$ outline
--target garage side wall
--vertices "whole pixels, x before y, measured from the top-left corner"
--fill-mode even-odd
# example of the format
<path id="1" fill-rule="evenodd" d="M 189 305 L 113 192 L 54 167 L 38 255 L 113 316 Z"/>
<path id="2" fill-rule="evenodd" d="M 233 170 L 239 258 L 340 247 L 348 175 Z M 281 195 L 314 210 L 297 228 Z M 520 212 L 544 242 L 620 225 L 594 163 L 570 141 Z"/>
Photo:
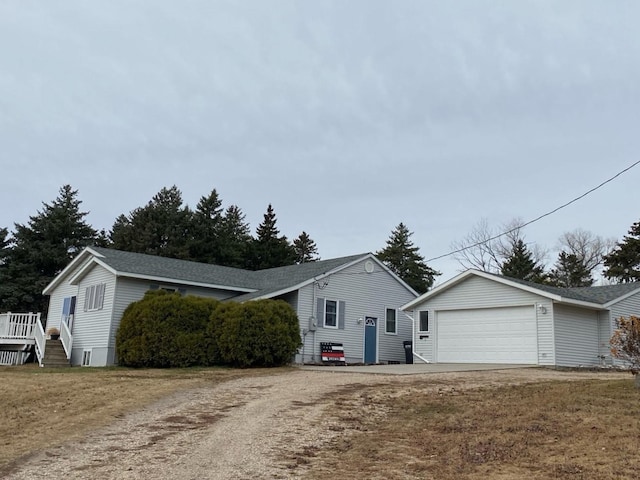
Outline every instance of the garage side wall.
<path id="1" fill-rule="evenodd" d="M 538 365 L 555 365 L 555 360 L 552 303 L 550 299 L 507 285 L 488 279 L 473 276 L 433 297 L 427 299 L 425 303 L 415 306 L 413 316 L 417 319 L 421 310 L 428 310 L 430 319 L 436 318 L 436 311 L 493 308 L 530 305 L 533 310 L 535 304 L 543 306 L 546 313 L 536 313 L 537 321 L 538 345 Z M 417 353 L 423 355 L 428 361 L 435 361 L 433 354 L 434 346 L 423 342 L 423 352 L 418 351 L 420 343 L 417 334 L 414 343 Z M 434 341 L 437 332 L 433 331 L 429 339 Z"/>
<path id="2" fill-rule="evenodd" d="M 610 307 L 611 312 L 610 317 L 609 330 L 610 328 L 609 339 L 617 327 L 616 320 L 622 316 L 627 317 L 632 315 L 640 317 L 640 293 L 638 293 L 620 301 Z M 617 365 L 624 365 L 624 363 L 619 360 L 613 359 L 613 363 Z M 610 356 L 610 350 L 606 353 Z"/>
<path id="3" fill-rule="evenodd" d="M 556 365 L 561 366 L 581 366 L 596 365 L 600 364 L 599 351 L 598 311 L 556 304 L 554 308 L 556 343 Z"/>

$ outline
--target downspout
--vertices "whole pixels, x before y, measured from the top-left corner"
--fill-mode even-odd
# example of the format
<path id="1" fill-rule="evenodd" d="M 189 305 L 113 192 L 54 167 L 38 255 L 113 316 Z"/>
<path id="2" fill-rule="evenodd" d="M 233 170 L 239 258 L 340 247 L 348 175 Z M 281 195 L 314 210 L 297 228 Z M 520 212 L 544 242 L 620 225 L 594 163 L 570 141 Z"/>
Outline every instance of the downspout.
<path id="1" fill-rule="evenodd" d="M 412 355 L 423 361 L 423 362 L 428 364 L 431 363 L 431 362 L 415 352 L 414 346 L 415 338 L 415 319 L 404 311 L 402 313 L 412 321 Z"/>

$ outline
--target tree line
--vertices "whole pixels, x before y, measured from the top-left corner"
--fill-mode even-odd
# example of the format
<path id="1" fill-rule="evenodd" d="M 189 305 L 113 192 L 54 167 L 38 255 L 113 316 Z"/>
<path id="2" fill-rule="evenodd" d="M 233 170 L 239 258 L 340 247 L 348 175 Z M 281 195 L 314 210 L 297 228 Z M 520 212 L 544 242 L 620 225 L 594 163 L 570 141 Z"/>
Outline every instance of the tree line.
<path id="1" fill-rule="evenodd" d="M 93 245 L 127 251 L 246 269 L 255 270 L 312 262 L 320 259 L 315 241 L 304 230 L 292 241 L 280 233 L 274 208 L 269 204 L 254 237 L 242 209 L 235 204 L 223 209 L 221 198 L 214 188 L 207 196 L 201 196 L 194 210 L 184 204 L 181 191 L 175 186 L 163 188 L 145 205 L 117 217 L 109 231 L 94 229 L 86 220 L 88 212 L 82 210 L 77 190 L 65 184 L 51 203 L 42 203 L 43 207 L 24 224 L 15 224 L 14 229 L 0 228 L 0 311 L 46 311 L 47 301 L 41 292 L 68 264 L 85 247 Z M 401 223 L 394 231 L 386 246 L 377 253 L 383 262 L 417 291 L 424 292 L 432 285 L 437 272 L 426 266 L 423 258 L 410 240 L 411 232 Z"/>
<path id="2" fill-rule="evenodd" d="M 461 240 L 453 243 L 454 257 L 464 269 L 471 268 L 546 285 L 569 288 L 591 286 L 596 282 L 594 276 L 599 272 L 612 283 L 640 281 L 640 222 L 634 223 L 621 241 L 606 239 L 582 229 L 578 229 L 563 233 L 558 241 L 560 251 L 554 264 L 549 268 L 545 265 L 544 260 L 548 252 L 536 244 L 530 246 L 524 237 L 521 219 L 515 219 L 497 229 L 492 229 L 484 218 Z"/>

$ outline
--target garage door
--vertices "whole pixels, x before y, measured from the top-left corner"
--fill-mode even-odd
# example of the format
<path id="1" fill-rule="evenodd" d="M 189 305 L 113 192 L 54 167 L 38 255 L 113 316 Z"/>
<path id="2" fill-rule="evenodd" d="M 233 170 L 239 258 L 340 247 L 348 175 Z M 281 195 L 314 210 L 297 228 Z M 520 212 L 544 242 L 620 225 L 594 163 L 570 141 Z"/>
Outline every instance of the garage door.
<path id="1" fill-rule="evenodd" d="M 498 363 L 537 364 L 537 332 L 534 306 L 504 308 L 446 311 L 436 312 L 437 361 L 444 363 Z"/>

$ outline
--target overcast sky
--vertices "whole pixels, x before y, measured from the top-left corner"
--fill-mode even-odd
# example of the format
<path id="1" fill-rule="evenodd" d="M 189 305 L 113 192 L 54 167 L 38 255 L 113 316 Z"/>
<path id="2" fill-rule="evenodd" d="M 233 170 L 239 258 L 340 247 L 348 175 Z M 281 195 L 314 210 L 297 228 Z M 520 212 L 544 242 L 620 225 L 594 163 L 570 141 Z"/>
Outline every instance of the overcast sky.
<path id="1" fill-rule="evenodd" d="M 225 205 L 240 205 L 254 231 L 272 202 L 281 232 L 292 239 L 305 229 L 316 242 L 323 259 L 381 249 L 399 221 L 414 231 L 413 240 L 427 259 L 447 253 L 482 217 L 495 227 L 518 216 L 527 221 L 580 195 L 640 159 L 640 1 L 394 1 L 30 0 L 1 0 L 0 13 L 0 227 L 26 222 L 67 183 L 77 190 L 93 227 L 110 229 L 116 217 L 148 202 L 161 188 L 177 185 L 190 207 L 216 187 Z M 565 231 L 581 228 L 605 237 L 621 238 L 639 217 L 640 165 L 580 201 L 524 229 L 527 242 L 551 249 L 548 264 L 554 263 L 557 238 Z M 442 281 L 456 274 L 460 266 L 449 257 L 429 264 L 443 272 Z"/>

